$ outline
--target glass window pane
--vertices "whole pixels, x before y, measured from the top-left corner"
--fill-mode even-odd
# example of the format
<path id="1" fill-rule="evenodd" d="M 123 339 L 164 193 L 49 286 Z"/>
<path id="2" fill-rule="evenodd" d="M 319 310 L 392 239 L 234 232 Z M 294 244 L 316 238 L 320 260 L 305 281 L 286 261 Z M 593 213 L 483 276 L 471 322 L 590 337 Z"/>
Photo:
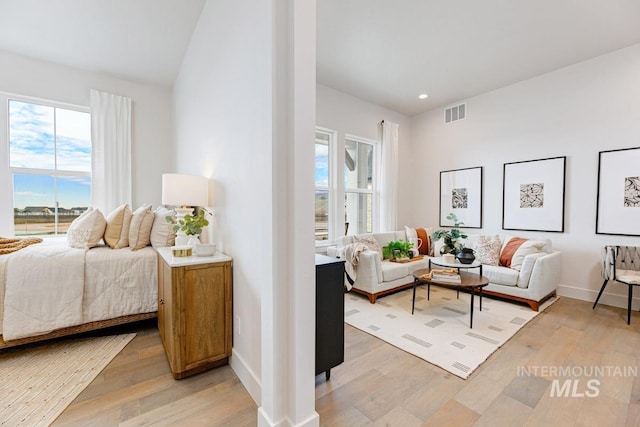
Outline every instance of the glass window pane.
<path id="1" fill-rule="evenodd" d="M 328 231 L 329 217 L 328 213 L 329 197 L 328 191 L 315 191 L 315 240 L 317 241 L 328 240 Z"/>
<path id="2" fill-rule="evenodd" d="M 373 159 L 373 145 L 350 140 L 345 140 L 345 188 L 358 189 L 372 189 Z"/>
<path id="3" fill-rule="evenodd" d="M 347 192 L 345 195 L 345 208 L 346 222 L 345 226 L 346 230 L 346 235 L 353 235 L 365 233 L 373 233 L 373 228 L 372 195 L 364 193 L 351 193 Z"/>
<path id="4" fill-rule="evenodd" d="M 319 142 L 316 138 L 315 151 L 315 186 L 329 186 L 329 149 L 328 142 Z"/>
<path id="5" fill-rule="evenodd" d="M 71 110 L 61 109 L 56 109 L 56 143 L 57 169 L 61 170 L 76 171 L 84 171 L 89 172 L 91 169 L 91 129 L 90 114 Z"/>
<path id="6" fill-rule="evenodd" d="M 51 169 L 55 168 L 54 149 L 54 108 L 45 106 L 9 100 L 9 127 L 10 167 Z"/>
<path id="7" fill-rule="evenodd" d="M 57 182 L 58 208 L 58 234 L 66 233 L 71 222 L 87 209 L 90 203 L 90 199 L 91 177 L 58 177 Z"/>
<path id="8" fill-rule="evenodd" d="M 13 174 L 14 192 L 14 217 L 15 235 L 51 234 L 55 234 L 55 212 L 54 189 L 54 177 L 50 175 Z"/>

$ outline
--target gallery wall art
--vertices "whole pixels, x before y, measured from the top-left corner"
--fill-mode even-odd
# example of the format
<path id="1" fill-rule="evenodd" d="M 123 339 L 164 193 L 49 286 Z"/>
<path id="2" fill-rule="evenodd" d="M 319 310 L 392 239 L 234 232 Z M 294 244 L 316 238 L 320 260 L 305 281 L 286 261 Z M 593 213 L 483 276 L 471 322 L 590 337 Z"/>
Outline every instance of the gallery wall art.
<path id="1" fill-rule="evenodd" d="M 440 173 L 440 227 L 454 226 L 454 222 L 446 217 L 451 213 L 455 214 L 459 222 L 463 223 L 462 228 L 482 228 L 483 173 L 483 167 L 475 167 L 471 168 L 442 171 Z"/>
<path id="2" fill-rule="evenodd" d="M 564 224 L 566 156 L 543 159 L 523 161 L 504 164 L 503 177 L 503 220 L 502 229 L 510 230 L 564 232 Z"/>
<path id="3" fill-rule="evenodd" d="M 640 147 L 605 151 L 599 152 L 596 226 L 596 234 L 602 234 L 640 236 Z"/>

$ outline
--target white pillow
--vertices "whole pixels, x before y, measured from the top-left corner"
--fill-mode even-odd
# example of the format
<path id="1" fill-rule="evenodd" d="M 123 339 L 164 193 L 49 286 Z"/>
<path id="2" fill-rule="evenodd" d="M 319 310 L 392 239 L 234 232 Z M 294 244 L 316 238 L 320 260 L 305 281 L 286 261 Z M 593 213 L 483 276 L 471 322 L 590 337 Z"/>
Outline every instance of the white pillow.
<path id="1" fill-rule="evenodd" d="M 128 237 L 132 213 L 127 204 L 125 204 L 120 206 L 110 213 L 106 220 L 107 222 L 104 237 L 105 243 L 114 249 L 126 248 L 129 244 L 129 239 Z"/>
<path id="2" fill-rule="evenodd" d="M 522 267 L 524 260 L 525 256 L 542 252 L 546 242 L 542 241 L 534 240 L 527 240 L 516 250 L 512 258 L 511 263 L 511 268 L 520 271 Z"/>
<path id="3" fill-rule="evenodd" d="M 176 211 L 162 207 L 158 207 L 154 212 L 154 219 L 150 236 L 151 245 L 155 248 L 169 246 L 174 246 L 176 234 L 173 230 L 173 224 L 166 222 L 166 216 L 172 216 L 175 222 L 176 215 Z"/>
<path id="4" fill-rule="evenodd" d="M 418 238 L 417 233 L 415 228 L 412 228 L 405 225 L 406 240 L 409 241 L 411 241 L 408 239 L 414 238 Z"/>
<path id="5" fill-rule="evenodd" d="M 104 234 L 106 226 L 106 219 L 100 210 L 89 207 L 86 211 L 74 220 L 69 227 L 67 234 L 67 243 L 72 247 L 86 250 L 98 245 Z"/>
<path id="6" fill-rule="evenodd" d="M 144 204 L 136 210 L 133 214 L 131 221 L 129 233 L 129 245 L 132 251 L 143 248 L 150 244 L 150 236 L 151 230 L 154 220 L 154 214 L 151 210 L 151 204 Z"/>
<path id="7" fill-rule="evenodd" d="M 478 235 L 472 240 L 475 240 L 472 247 L 477 261 L 485 265 L 499 266 L 500 254 L 502 245 L 499 235 L 492 236 Z"/>

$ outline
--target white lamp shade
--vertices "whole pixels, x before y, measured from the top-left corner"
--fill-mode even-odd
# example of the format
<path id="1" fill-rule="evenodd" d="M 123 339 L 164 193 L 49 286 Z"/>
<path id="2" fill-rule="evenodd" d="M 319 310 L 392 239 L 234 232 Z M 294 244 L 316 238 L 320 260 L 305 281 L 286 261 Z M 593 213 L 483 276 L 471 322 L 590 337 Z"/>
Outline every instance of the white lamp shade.
<path id="1" fill-rule="evenodd" d="M 208 206 L 208 179 L 203 176 L 170 173 L 162 175 L 162 204 L 166 205 L 181 206 Z"/>

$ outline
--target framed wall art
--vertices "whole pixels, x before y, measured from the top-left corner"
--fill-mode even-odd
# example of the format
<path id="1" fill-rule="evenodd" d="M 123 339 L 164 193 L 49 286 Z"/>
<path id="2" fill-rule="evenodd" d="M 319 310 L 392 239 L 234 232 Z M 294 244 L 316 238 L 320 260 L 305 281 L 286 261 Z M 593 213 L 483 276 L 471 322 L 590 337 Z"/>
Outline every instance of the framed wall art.
<path id="1" fill-rule="evenodd" d="M 503 216 L 502 229 L 509 230 L 564 232 L 565 183 L 566 169 L 566 156 L 550 158 L 509 163 L 504 163 L 503 178 Z"/>
<path id="2" fill-rule="evenodd" d="M 482 228 L 483 175 L 483 167 L 470 168 L 444 171 L 440 171 L 440 226 L 453 226 L 454 222 L 446 218 L 451 213 L 455 214 L 459 222 L 463 223 L 463 228 Z"/>
<path id="3" fill-rule="evenodd" d="M 596 224 L 596 234 L 603 234 L 633 236 L 640 236 L 640 147 L 605 151 L 599 152 Z"/>

